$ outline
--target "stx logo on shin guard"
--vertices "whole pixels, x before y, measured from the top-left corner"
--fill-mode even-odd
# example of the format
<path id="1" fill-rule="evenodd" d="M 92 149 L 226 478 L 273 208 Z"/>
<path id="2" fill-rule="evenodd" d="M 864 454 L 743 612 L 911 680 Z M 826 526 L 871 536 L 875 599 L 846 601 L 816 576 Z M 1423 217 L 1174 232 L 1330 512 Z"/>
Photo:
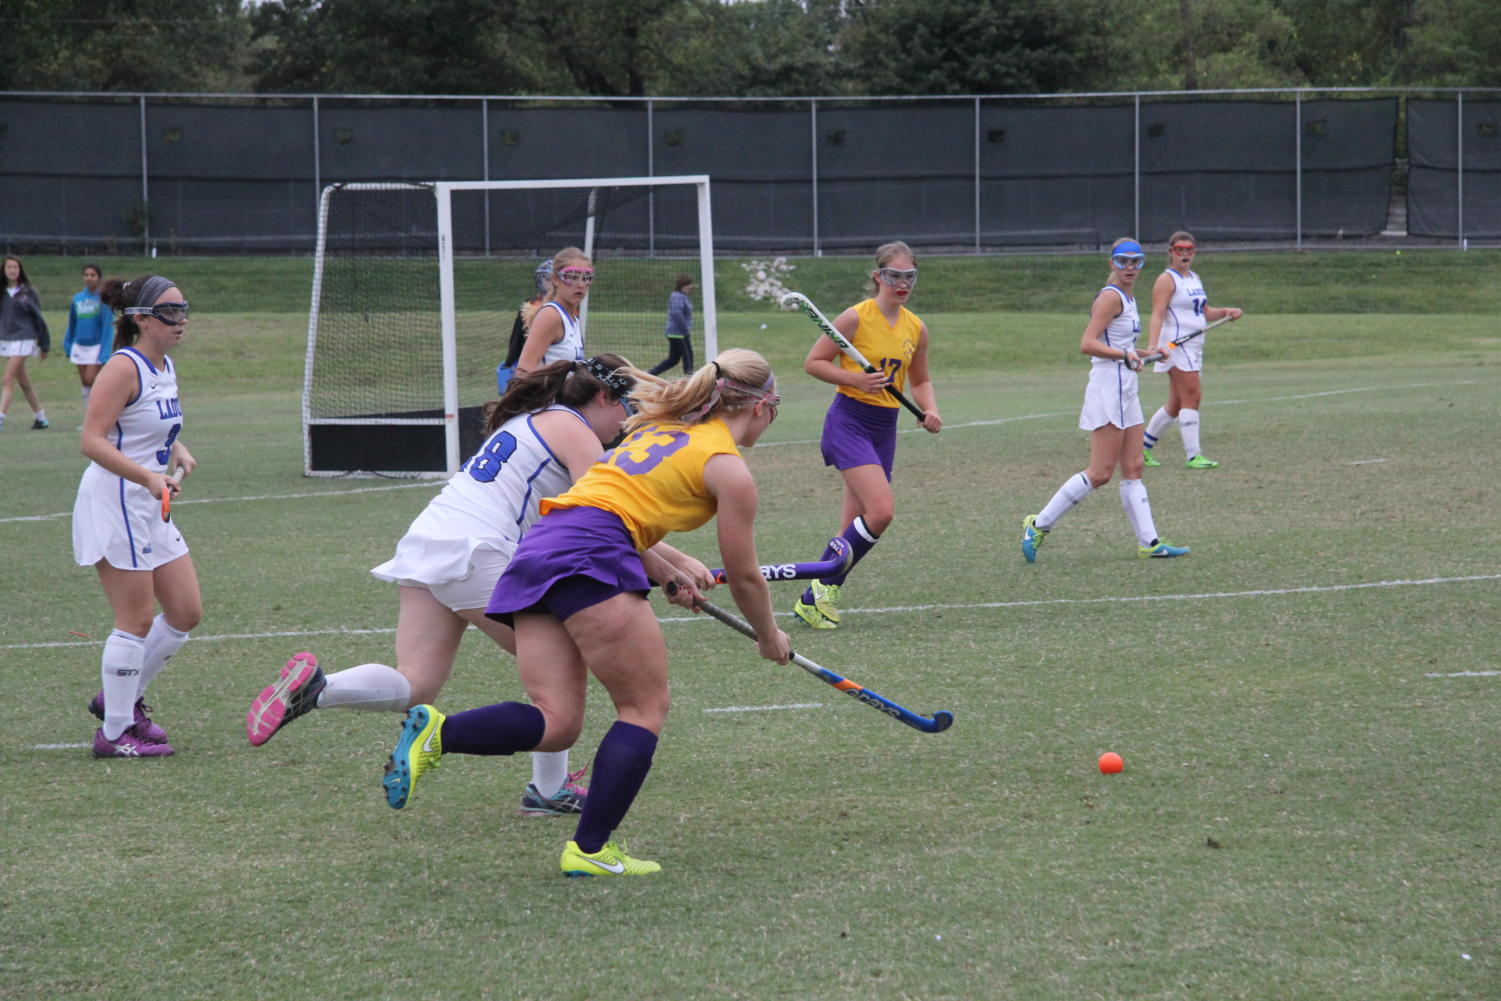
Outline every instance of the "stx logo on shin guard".
<path id="1" fill-rule="evenodd" d="M 126 677 L 135 676 L 140 674 L 140 669 L 132 668 L 115 668 L 114 673 L 120 677 Z"/>

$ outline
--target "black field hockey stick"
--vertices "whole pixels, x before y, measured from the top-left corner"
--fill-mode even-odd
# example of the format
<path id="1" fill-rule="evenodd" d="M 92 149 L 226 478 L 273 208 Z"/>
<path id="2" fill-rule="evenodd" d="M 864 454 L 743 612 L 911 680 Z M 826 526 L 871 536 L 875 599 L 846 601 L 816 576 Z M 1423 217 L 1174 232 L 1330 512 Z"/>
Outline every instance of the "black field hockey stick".
<path id="1" fill-rule="evenodd" d="M 1202 329 L 1186 335 L 1175 341 L 1169 340 L 1168 345 L 1172 348 L 1176 348 L 1210 330 L 1230 321 L 1231 318 L 1227 316 L 1208 324 Z M 1162 360 L 1166 357 L 1166 353 L 1160 350 L 1141 357 L 1141 362 L 1145 364 Z"/>
<path id="2" fill-rule="evenodd" d="M 879 372 L 833 325 L 807 297 L 797 292 L 788 292 L 780 299 L 783 306 L 795 306 L 813 321 L 823 334 L 832 340 L 846 356 L 868 373 L 874 374 Z M 924 411 L 893 386 L 887 385 L 885 389 L 914 415 L 920 423 L 927 417 Z"/>
<path id="3" fill-rule="evenodd" d="M 758 570 L 767 582 L 817 579 L 834 576 L 847 570 L 851 562 L 853 554 L 848 542 L 844 538 L 836 536 L 828 544 L 836 553 L 830 560 L 822 561 L 761 565 Z M 724 568 L 710 570 L 717 583 L 726 583 L 727 577 Z"/>
<path id="4" fill-rule="evenodd" d="M 807 658 L 789 650 L 791 662 L 833 687 L 850 695 L 860 702 L 913 728 L 926 733 L 937 733 L 948 729 L 953 724 L 953 713 L 944 709 L 936 712 L 930 717 L 918 714 L 867 689 L 855 682 L 830 671 Z M 742 619 L 707 601 L 697 602 L 698 608 L 743 635 L 753 640 L 757 639 L 754 629 Z M 669 582 L 666 588 L 668 594 L 674 594 L 677 589 L 675 582 Z"/>

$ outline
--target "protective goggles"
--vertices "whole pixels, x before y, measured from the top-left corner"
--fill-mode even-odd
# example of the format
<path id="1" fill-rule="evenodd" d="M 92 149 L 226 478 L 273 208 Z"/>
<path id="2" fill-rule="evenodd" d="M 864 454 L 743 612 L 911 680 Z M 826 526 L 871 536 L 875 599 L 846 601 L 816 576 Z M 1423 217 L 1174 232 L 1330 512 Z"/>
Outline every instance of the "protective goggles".
<path id="1" fill-rule="evenodd" d="M 1169 247 L 1173 253 L 1184 254 L 1192 253 L 1196 251 L 1196 246 L 1193 244 L 1176 244 Z"/>
<path id="2" fill-rule="evenodd" d="M 914 287 L 918 277 L 918 269 L 909 269 L 903 270 L 883 267 L 878 270 L 878 277 L 883 284 L 896 288 L 909 288 Z"/>
<path id="3" fill-rule="evenodd" d="M 1124 253 L 1122 254 L 1116 254 L 1111 257 L 1111 263 L 1116 268 L 1122 270 L 1132 267 L 1139 268 L 1143 266 L 1146 256 L 1142 253 Z"/>
<path id="4" fill-rule="evenodd" d="M 565 267 L 556 272 L 557 276 L 562 282 L 572 285 L 588 285 L 592 283 L 594 276 L 594 269 L 579 267 Z"/>
<path id="5" fill-rule="evenodd" d="M 179 302 L 159 302 L 152 306 L 146 307 L 138 306 L 128 307 L 123 310 L 124 315 L 149 315 L 153 316 L 168 326 L 180 326 L 186 323 L 189 316 L 190 307 L 187 301 Z"/>

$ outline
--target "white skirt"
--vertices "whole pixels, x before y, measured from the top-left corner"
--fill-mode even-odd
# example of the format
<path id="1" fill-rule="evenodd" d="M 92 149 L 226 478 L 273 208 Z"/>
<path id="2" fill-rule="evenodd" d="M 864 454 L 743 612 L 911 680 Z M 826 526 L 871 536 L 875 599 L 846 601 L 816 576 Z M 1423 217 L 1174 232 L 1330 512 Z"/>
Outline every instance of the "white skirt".
<path id="1" fill-rule="evenodd" d="M 1203 340 L 1201 336 L 1179 346 L 1173 350 L 1167 359 L 1155 363 L 1153 371 L 1158 374 L 1175 369 L 1194 372 L 1201 371 L 1203 366 Z"/>
<path id="2" fill-rule="evenodd" d="M 116 569 L 150 571 L 188 554 L 189 550 L 175 522 L 162 522 L 160 503 L 146 488 L 122 478 L 96 465 L 90 465 L 81 479 L 73 513 L 72 533 L 75 562 L 81 566 L 93 566 L 103 559 Z"/>
<path id="3" fill-rule="evenodd" d="M 20 340 L 0 340 L 0 357 L 29 357 L 37 354 L 37 341 L 33 339 L 22 339 Z"/>
<path id="4" fill-rule="evenodd" d="M 74 345 L 69 351 L 69 361 L 76 365 L 98 365 L 102 346 L 98 344 L 91 345 Z"/>
<path id="5" fill-rule="evenodd" d="M 1138 395 L 1138 375 L 1119 362 L 1103 365 L 1092 365 L 1079 422 L 1080 429 L 1090 431 L 1109 424 L 1125 429 L 1144 423 Z"/>
<path id="6" fill-rule="evenodd" d="M 434 538 L 410 532 L 399 542 L 394 558 L 372 569 L 370 573 L 378 579 L 428 590 L 440 603 L 454 611 L 487 607 L 496 583 L 514 555 L 515 543 L 508 539 L 493 537 Z"/>

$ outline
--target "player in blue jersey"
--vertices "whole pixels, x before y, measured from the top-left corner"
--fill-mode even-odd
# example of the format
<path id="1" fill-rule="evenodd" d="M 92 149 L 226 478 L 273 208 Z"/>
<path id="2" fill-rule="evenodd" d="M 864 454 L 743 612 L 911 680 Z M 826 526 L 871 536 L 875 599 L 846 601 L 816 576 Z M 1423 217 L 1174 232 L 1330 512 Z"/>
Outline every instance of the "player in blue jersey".
<path id="1" fill-rule="evenodd" d="M 67 329 L 64 340 L 64 354 L 78 368 L 83 404 L 86 410 L 92 388 L 99 372 L 111 353 L 112 329 L 112 313 L 100 300 L 99 290 L 102 274 L 97 264 L 86 264 L 82 270 L 84 289 L 75 294 L 70 305 Z"/>

